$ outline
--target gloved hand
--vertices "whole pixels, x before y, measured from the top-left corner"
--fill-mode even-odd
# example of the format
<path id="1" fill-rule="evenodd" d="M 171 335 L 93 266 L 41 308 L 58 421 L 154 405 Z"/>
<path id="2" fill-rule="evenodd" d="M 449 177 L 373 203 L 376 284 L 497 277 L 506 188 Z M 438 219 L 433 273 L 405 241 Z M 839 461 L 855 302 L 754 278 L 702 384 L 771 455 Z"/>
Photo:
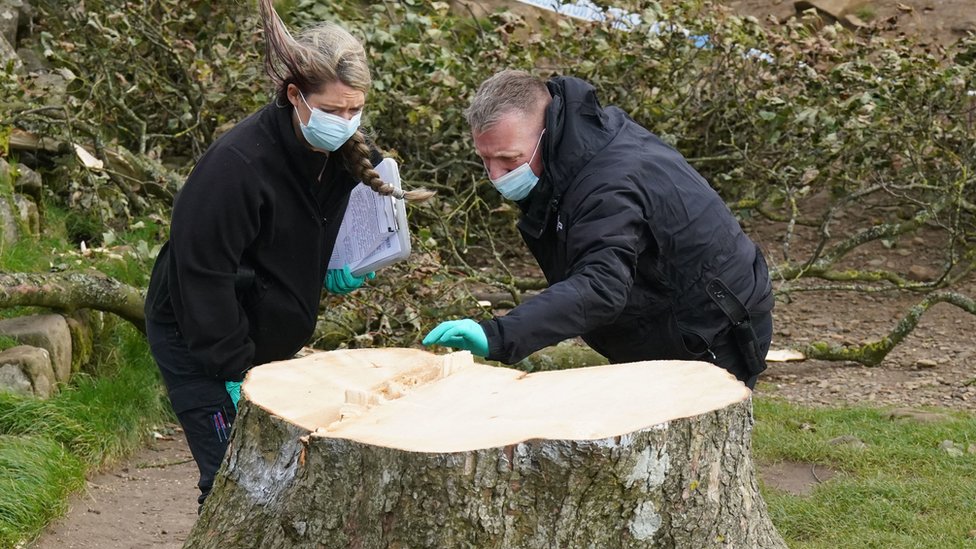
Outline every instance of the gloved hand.
<path id="1" fill-rule="evenodd" d="M 240 396 L 242 382 L 225 381 L 225 388 L 227 392 L 230 396 L 236 411 L 237 409 Z"/>
<path id="2" fill-rule="evenodd" d="M 480 357 L 486 357 L 488 353 L 488 341 L 483 329 L 476 321 L 469 319 L 442 322 L 423 338 L 422 344 L 427 346 L 436 344 L 460 349 L 467 350 Z"/>
<path id="3" fill-rule="evenodd" d="M 375 272 L 371 272 L 362 277 L 357 277 L 352 274 L 348 265 L 340 269 L 328 269 L 324 284 L 325 288 L 331 293 L 338 295 L 344 295 L 349 293 L 362 286 L 366 278 L 375 279 Z"/>

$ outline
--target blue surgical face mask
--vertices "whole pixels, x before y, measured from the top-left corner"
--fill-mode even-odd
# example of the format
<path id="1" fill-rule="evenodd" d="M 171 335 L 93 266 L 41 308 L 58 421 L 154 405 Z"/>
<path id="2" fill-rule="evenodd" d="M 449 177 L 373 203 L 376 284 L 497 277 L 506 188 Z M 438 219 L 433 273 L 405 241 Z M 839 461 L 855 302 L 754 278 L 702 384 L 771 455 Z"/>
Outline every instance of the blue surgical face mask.
<path id="1" fill-rule="evenodd" d="M 359 128 L 361 116 L 361 112 L 356 114 L 352 119 L 347 119 L 312 108 L 308 104 L 301 92 L 299 93 L 310 112 L 308 124 L 301 123 L 301 119 L 299 118 L 302 133 L 309 144 L 316 148 L 332 152 L 338 150 Z"/>
<path id="2" fill-rule="evenodd" d="M 531 191 L 538 182 L 539 177 L 535 175 L 530 166 L 531 163 L 541 143 L 542 136 L 545 131 L 544 129 L 529 160 L 511 171 L 496 179 L 489 178 L 492 183 L 502 196 L 509 200 L 518 201 L 524 199 Z"/>

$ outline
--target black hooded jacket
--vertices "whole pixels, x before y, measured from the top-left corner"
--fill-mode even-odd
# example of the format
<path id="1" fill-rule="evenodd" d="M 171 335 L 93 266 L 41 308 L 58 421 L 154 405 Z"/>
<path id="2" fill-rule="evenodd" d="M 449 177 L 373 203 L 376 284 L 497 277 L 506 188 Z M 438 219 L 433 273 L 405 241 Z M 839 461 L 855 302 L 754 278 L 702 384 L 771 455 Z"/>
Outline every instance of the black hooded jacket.
<path id="1" fill-rule="evenodd" d="M 294 133 L 291 106 L 281 108 L 271 104 L 244 120 L 213 144 L 199 161 L 175 200 L 169 242 L 163 247 L 154 267 L 145 306 L 148 320 L 177 324 L 194 362 L 185 366 L 185 371 L 172 373 L 190 390 L 202 391 L 206 383 L 193 387 L 192 379 L 240 380 L 250 366 L 291 357 L 312 336 L 327 267 L 351 190 L 357 183 L 345 168 L 339 154 L 326 155 L 310 150 Z M 373 163 L 380 161 L 379 152 L 374 151 Z"/>
<path id="2" fill-rule="evenodd" d="M 757 246 L 746 236 L 722 199 L 680 154 L 615 107 L 601 108 L 592 85 L 576 78 L 557 77 L 546 84 L 553 98 L 546 112 L 542 145 L 544 172 L 531 194 L 519 203 L 522 213 L 518 227 L 550 284 L 547 289 L 503 316 L 481 322 L 489 342 L 488 358 L 511 364 L 539 349 L 578 336 L 613 362 L 659 359 L 690 359 L 704 356 L 715 337 L 727 331 L 731 323 L 705 292 L 706 283 L 719 276 L 754 315 L 771 311 L 773 303 L 767 266 Z"/>

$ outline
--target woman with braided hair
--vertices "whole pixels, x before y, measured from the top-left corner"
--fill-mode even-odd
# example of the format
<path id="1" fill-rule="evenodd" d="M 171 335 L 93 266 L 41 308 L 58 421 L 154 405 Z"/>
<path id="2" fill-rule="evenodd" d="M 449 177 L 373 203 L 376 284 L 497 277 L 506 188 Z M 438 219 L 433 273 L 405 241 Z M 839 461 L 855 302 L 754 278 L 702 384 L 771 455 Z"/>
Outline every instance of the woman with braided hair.
<path id="1" fill-rule="evenodd" d="M 235 417 L 240 384 L 247 370 L 256 365 L 292 357 L 314 332 L 323 283 L 329 292 L 343 294 L 357 289 L 364 281 L 345 270 L 326 269 L 352 189 L 361 181 L 378 193 L 408 200 L 425 200 L 433 194 L 424 189 L 402 192 L 383 182 L 372 168 L 383 158 L 358 127 L 371 81 L 364 48 L 352 35 L 333 23 L 319 24 L 292 38 L 268 0 L 259 0 L 264 29 L 266 69 L 276 88 L 276 99 L 220 137 L 201 157 L 174 202 L 170 237 L 155 262 L 146 302 L 147 332 L 151 348 L 200 473 L 200 505 L 207 496 L 226 450 L 229 431 Z"/>

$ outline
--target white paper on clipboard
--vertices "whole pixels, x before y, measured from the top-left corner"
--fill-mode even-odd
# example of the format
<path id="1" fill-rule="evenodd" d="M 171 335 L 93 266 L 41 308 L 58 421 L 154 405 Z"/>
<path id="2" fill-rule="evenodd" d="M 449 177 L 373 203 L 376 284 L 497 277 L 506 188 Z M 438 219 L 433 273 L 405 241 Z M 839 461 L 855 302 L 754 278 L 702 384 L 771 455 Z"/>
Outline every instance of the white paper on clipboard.
<path id="1" fill-rule="evenodd" d="M 355 187 L 350 196 L 350 200 L 342 222 L 329 264 L 329 269 L 340 269 L 347 264 L 354 276 L 361 276 L 409 257 L 411 248 L 404 201 L 380 195 L 364 184 Z M 386 158 L 375 167 L 382 180 L 400 190 L 401 186 L 397 162 L 391 158 Z"/>

